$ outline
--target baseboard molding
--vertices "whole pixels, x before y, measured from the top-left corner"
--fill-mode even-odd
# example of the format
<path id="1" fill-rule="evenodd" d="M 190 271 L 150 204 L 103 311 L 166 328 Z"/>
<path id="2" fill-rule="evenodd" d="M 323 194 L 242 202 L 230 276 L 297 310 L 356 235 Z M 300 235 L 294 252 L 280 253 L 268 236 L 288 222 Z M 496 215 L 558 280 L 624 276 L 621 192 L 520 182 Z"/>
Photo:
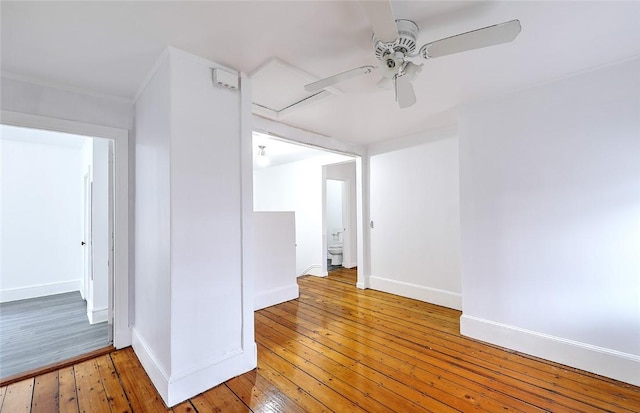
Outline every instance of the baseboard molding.
<path id="1" fill-rule="evenodd" d="M 70 281 L 51 283 L 12 289 L 0 290 L 0 302 L 7 302 L 45 296 L 70 292 L 75 291 L 79 291 L 81 288 L 81 282 L 79 279 Z"/>
<path id="2" fill-rule="evenodd" d="M 476 339 L 545 359 L 608 377 L 635 385 L 640 387 L 640 356 L 634 355 L 592 345 L 499 323 L 463 314 L 460 320 L 461 334 Z"/>
<path id="3" fill-rule="evenodd" d="M 106 308 L 101 308 L 99 309 L 88 309 L 87 314 L 89 321 L 90 324 L 95 324 L 108 321 L 108 309 Z"/>
<path id="4" fill-rule="evenodd" d="M 300 275 L 312 275 L 321 277 L 325 277 L 329 274 L 325 271 L 322 271 L 322 266 L 320 265 L 311 265 Z"/>
<path id="5" fill-rule="evenodd" d="M 459 293 L 438 289 L 415 284 L 373 276 L 369 276 L 369 288 L 427 302 L 438 305 L 458 310 L 462 310 L 462 295 Z"/>
<path id="6" fill-rule="evenodd" d="M 137 333 L 134 327 L 133 334 L 133 348 L 141 364 L 145 370 L 167 406 L 171 407 L 220 384 L 232 378 L 247 372 L 255 368 L 257 363 L 257 348 L 254 342 L 249 349 L 239 348 L 228 353 L 220 359 L 205 361 L 199 366 L 175 373 L 169 376 L 159 363 L 144 341 Z"/>
<path id="7" fill-rule="evenodd" d="M 143 338 L 139 335 L 134 326 L 132 333 L 132 346 L 134 351 L 145 371 L 154 385 L 156 389 L 166 403 L 168 398 L 169 390 L 169 375 L 161 365 Z"/>
<path id="8" fill-rule="evenodd" d="M 299 285 L 294 281 L 294 284 L 269 290 L 262 292 L 257 292 L 254 297 L 254 310 L 258 310 L 264 308 L 297 298 L 299 297 Z"/>
<path id="9" fill-rule="evenodd" d="M 165 402 L 167 406 L 171 407 L 218 385 L 230 379 L 253 369 L 256 367 L 256 360 L 253 359 L 254 349 L 252 348 L 245 351 L 241 347 L 224 356 L 223 358 L 216 360 L 204 362 L 200 365 L 187 371 L 180 372 L 171 375 L 169 386 L 169 393 L 168 398 Z"/>

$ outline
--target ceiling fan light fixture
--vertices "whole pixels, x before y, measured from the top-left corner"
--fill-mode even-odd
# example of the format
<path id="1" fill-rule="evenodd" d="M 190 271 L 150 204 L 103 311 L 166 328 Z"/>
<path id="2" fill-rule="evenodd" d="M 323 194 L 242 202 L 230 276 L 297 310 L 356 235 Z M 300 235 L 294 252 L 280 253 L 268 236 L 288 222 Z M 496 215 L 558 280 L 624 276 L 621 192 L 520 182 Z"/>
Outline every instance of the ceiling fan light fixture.
<path id="1" fill-rule="evenodd" d="M 384 76 L 383 76 L 377 84 L 378 87 L 388 90 L 391 90 L 394 86 L 394 82 L 391 78 Z"/>
<path id="2" fill-rule="evenodd" d="M 414 80 L 421 71 L 423 67 L 423 64 L 415 64 L 411 62 L 407 62 L 404 67 L 402 75 L 408 77 L 411 82 L 415 81 Z"/>

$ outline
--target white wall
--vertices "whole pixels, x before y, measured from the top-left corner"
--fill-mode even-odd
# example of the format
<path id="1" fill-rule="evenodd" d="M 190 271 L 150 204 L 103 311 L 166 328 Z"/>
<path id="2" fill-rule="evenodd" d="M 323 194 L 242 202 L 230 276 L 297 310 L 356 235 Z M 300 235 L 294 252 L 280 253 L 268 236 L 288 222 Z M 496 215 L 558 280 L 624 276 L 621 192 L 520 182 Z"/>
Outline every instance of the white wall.
<path id="1" fill-rule="evenodd" d="M 243 101 L 249 98 L 247 91 L 233 91 L 213 86 L 210 69 L 216 64 L 170 48 L 163 56 L 136 104 L 137 166 L 136 237 L 136 321 L 134 328 L 133 347 L 164 401 L 171 406 L 256 366 L 256 349 L 253 340 L 253 268 L 243 270 L 244 259 L 243 252 L 245 237 L 244 220 L 245 202 L 241 187 L 245 167 L 250 174 L 250 164 L 242 157 L 240 147 L 249 151 L 250 134 L 248 115 L 240 112 L 251 106 Z"/>
<path id="2" fill-rule="evenodd" d="M 371 183 L 370 190 L 371 220 L 375 223 L 371 232 L 371 268 L 370 287 L 376 289 L 430 302 L 456 309 L 461 309 L 461 281 L 459 261 L 459 193 L 458 160 L 458 140 L 453 130 L 412 137 L 407 148 L 400 139 L 394 148 L 387 144 L 372 145 L 370 163 Z"/>
<path id="3" fill-rule="evenodd" d="M 460 149 L 463 303 L 462 333 L 476 338 L 640 385 L 640 77 L 640 60 L 634 60 L 492 100 L 470 105 L 461 114 Z"/>
<path id="4" fill-rule="evenodd" d="M 322 276 L 327 274 L 322 272 L 323 249 L 322 212 L 322 166 L 344 159 L 342 155 L 329 154 L 302 161 L 260 169 L 254 171 L 254 211 L 295 211 L 296 243 L 296 275 L 310 274 Z"/>
<path id="5" fill-rule="evenodd" d="M 296 298 L 300 295 L 296 278 L 295 217 L 293 212 L 254 212 L 255 240 L 255 284 L 254 309 L 257 310 Z"/>
<path id="6" fill-rule="evenodd" d="M 170 79 L 169 60 L 165 59 L 161 64 L 137 101 L 135 106 L 136 122 L 136 198 L 135 209 L 136 213 L 135 230 L 135 305 L 134 350 L 136 346 L 136 336 L 144 348 L 144 352 L 149 353 L 155 367 L 164 376 L 169 376 L 171 369 L 170 339 L 171 335 L 170 252 L 170 196 L 169 187 L 170 165 L 169 156 L 171 132 L 170 127 Z M 158 391 L 166 397 L 168 390 L 168 385 Z M 150 374 L 157 388 L 161 381 Z"/>
<path id="7" fill-rule="evenodd" d="M 83 137 L 63 137 L 61 142 L 54 140 L 59 134 L 1 125 L 2 140 L 0 140 L 1 163 L 0 208 L 0 302 L 9 301 L 65 292 L 80 290 L 82 274 L 82 197 L 81 162 Z"/>

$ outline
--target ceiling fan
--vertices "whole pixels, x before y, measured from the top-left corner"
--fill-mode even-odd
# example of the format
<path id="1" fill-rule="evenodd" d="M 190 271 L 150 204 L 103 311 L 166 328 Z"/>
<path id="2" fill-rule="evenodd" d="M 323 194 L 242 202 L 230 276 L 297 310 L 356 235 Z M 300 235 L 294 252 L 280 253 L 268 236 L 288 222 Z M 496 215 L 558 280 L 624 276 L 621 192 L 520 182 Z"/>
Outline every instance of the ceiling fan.
<path id="1" fill-rule="evenodd" d="M 400 108 L 406 108 L 416 103 L 416 97 L 412 82 L 422 69 L 423 64 L 415 63 L 420 57 L 425 60 L 513 41 L 521 31 L 520 20 L 513 20 L 456 35 L 425 44 L 416 51 L 417 46 L 416 41 L 419 29 L 413 21 L 394 18 L 390 1 L 362 1 L 361 3 L 373 29 L 373 43 L 375 56 L 380 62 L 379 66 L 366 65 L 340 73 L 306 85 L 305 90 L 309 92 L 318 91 L 357 76 L 370 74 L 377 68 L 382 76 L 377 86 L 387 89 L 394 88 L 396 100 Z"/>

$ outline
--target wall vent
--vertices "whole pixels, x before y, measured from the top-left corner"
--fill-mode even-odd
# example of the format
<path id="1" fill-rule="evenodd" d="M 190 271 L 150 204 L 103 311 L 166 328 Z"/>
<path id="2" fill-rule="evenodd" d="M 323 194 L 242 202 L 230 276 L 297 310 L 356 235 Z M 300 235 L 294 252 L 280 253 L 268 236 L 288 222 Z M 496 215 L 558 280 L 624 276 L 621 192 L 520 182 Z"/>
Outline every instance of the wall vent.
<path id="1" fill-rule="evenodd" d="M 213 81 L 215 85 L 235 90 L 238 89 L 238 78 L 237 73 L 233 73 L 229 72 L 219 69 L 215 68 L 216 69 L 212 69 L 212 73 Z"/>

